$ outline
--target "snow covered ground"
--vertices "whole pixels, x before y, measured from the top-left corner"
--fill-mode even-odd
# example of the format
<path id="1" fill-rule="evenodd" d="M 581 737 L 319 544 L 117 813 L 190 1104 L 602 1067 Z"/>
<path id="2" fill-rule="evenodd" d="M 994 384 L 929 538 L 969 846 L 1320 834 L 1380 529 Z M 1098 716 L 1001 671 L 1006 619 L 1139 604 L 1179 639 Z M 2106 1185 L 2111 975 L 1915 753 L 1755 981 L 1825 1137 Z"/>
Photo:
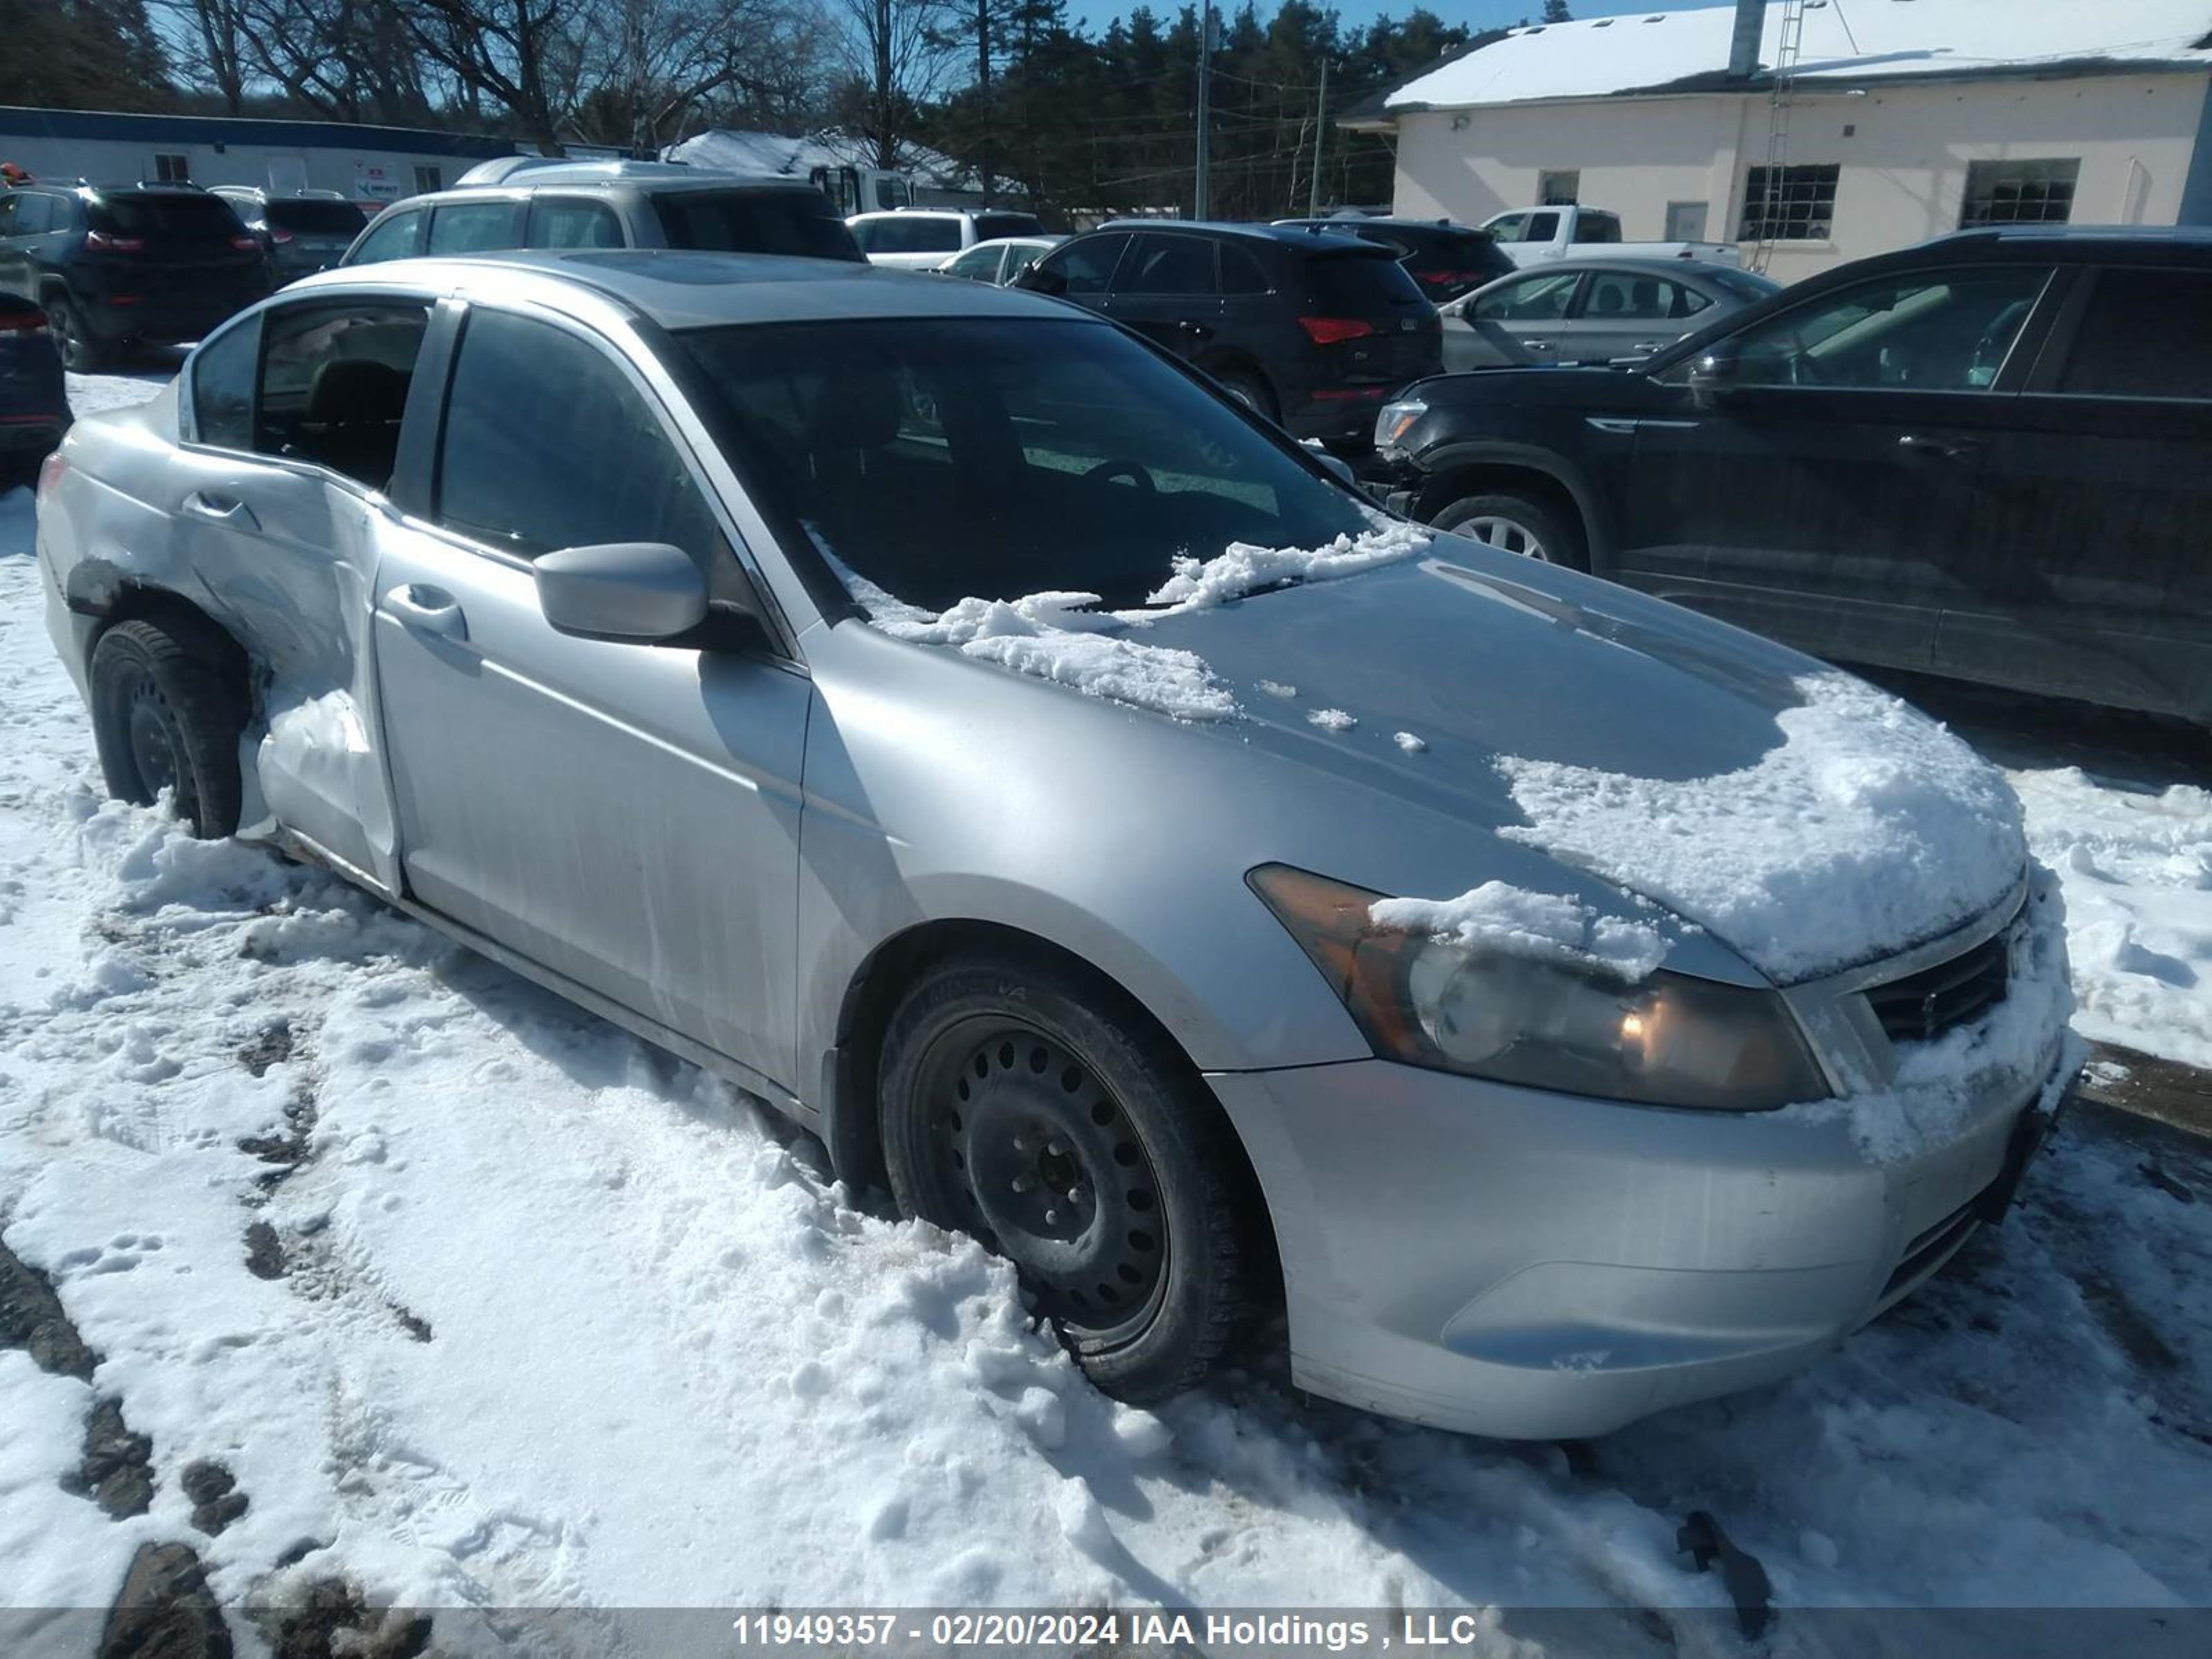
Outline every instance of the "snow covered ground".
<path id="1" fill-rule="evenodd" d="M 2206 1607 L 2212 1600 L 2203 1525 L 2212 1481 L 2212 1147 L 2092 1111 L 2061 1127 L 2021 1211 L 1904 1308 L 1790 1383 L 1649 1420 L 1578 1455 L 1463 1440 L 1299 1401 L 1265 1365 L 1152 1415 L 1104 1401 L 1021 1318 L 1010 1273 L 971 1245 L 853 1207 L 807 1142 L 708 1079 L 319 875 L 241 845 L 194 843 L 155 816 L 104 800 L 83 714 L 44 637 L 26 493 L 0 498 L 0 1243 L 50 1280 L 99 1364 L 88 1380 L 0 1345 L 0 1607 L 106 1607 L 141 1543 L 181 1538 L 197 1549 L 247 1652 L 262 1640 L 249 1614 L 343 1575 L 379 1601 L 445 1607 L 1139 1603 L 1484 1607 L 1493 1651 L 1709 1651 L 1723 1585 L 1676 1553 L 1676 1526 L 1705 1509 L 1764 1565 L 1784 1607 Z M 2087 1033 L 2191 1062 L 2211 1062 L 2212 795 L 2063 769 L 2014 770 L 2033 844 L 2064 879 Z M 121 1520 L 65 1490 L 98 1400 L 150 1441 L 151 1507 Z M 227 1522 L 196 1508 L 185 1471 L 210 1462 L 227 1468 L 248 1507 Z M 82 1620 L 14 1626 L 21 1652 L 89 1651 Z M 1785 1611 L 1769 1650 L 1823 1652 L 1838 1626 Z M 579 1649 L 624 1651 L 614 1619 L 585 1615 L 562 1632 Z M 73 380 L 80 410 L 150 392 L 150 381 Z M 1644 1607 L 1559 1622 L 1527 1609 Z M 1986 1648 L 2034 1650 L 2014 1626 Z"/>

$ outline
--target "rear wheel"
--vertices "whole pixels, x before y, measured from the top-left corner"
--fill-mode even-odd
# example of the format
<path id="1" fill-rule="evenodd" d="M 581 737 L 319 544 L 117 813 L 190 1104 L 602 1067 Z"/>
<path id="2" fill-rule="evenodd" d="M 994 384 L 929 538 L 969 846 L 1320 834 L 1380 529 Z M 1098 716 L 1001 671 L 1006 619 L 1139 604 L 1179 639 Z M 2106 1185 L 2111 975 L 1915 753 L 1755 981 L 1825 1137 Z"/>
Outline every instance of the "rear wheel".
<path id="1" fill-rule="evenodd" d="M 94 733 L 105 780 L 112 795 L 137 805 L 151 805 L 168 789 L 179 816 L 204 840 L 228 836 L 237 828 L 241 802 L 239 744 L 248 708 L 234 644 L 212 625 L 178 617 L 120 622 L 102 634 L 93 654 L 89 674 Z"/>
<path id="2" fill-rule="evenodd" d="M 50 331 L 66 369 L 80 373 L 95 372 L 106 360 L 106 354 L 86 328 L 82 313 L 75 301 L 64 294 L 50 297 L 46 307 Z"/>
<path id="3" fill-rule="evenodd" d="M 1430 520 L 1437 528 L 1455 533 L 1502 551 L 1578 569 L 1588 569 L 1588 559 L 1579 535 L 1551 506 L 1521 494 L 1498 492 L 1468 496 L 1450 502 Z"/>
<path id="4" fill-rule="evenodd" d="M 969 1234 L 1013 1262 L 1037 1313 L 1048 1318 L 1094 1382 L 1123 1400 L 1155 1401 L 1198 1383 L 1243 1333 L 1252 1308 L 1255 1222 L 1223 1120 L 1162 1038 L 1067 969 L 1009 957 L 951 961 L 927 970 L 900 1004 L 886 1029 L 879 1080 L 884 1152 L 891 1186 L 902 1212 Z"/>
<path id="5" fill-rule="evenodd" d="M 1243 369 L 1226 369 L 1218 373 L 1216 378 L 1224 391 L 1255 413 L 1269 421 L 1279 419 L 1278 404 L 1271 389 L 1258 375 Z"/>

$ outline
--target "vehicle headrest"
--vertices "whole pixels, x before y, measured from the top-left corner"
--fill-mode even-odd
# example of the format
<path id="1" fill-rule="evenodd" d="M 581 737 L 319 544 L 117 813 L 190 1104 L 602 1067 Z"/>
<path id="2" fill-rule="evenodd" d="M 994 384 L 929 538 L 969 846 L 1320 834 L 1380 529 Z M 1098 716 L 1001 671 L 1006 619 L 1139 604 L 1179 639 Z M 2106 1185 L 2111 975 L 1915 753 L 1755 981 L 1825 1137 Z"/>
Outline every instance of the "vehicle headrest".
<path id="1" fill-rule="evenodd" d="M 401 418 L 409 388 L 410 376 L 388 364 L 362 357 L 327 361 L 317 368 L 311 386 L 305 414 L 307 421 L 332 424 L 393 422 Z"/>
<path id="2" fill-rule="evenodd" d="M 907 410 L 904 390 L 896 372 L 881 368 L 854 368 L 837 371 L 823 380 L 812 412 L 812 434 L 816 443 L 826 448 L 873 450 L 888 446 L 896 436 Z"/>
<path id="3" fill-rule="evenodd" d="M 1624 301 L 1620 288 L 1614 286 L 1601 289 L 1597 295 L 1594 308 L 1598 313 L 1607 314 L 1620 312 L 1624 307 Z"/>

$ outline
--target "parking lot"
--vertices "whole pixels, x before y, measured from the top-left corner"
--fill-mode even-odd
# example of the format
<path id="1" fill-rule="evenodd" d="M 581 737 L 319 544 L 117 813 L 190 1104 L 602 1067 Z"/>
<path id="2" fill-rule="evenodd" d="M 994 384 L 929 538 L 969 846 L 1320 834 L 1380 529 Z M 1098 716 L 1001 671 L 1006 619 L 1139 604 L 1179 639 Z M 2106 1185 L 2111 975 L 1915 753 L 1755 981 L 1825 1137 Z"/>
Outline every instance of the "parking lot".
<path id="1" fill-rule="evenodd" d="M 1572 1629 L 1570 1651 L 1702 1650 L 1729 1591 L 1677 1552 L 1677 1528 L 1702 1510 L 1763 1565 L 1781 1615 L 1774 1651 L 1816 1650 L 1832 1635 L 1807 1608 L 2202 1607 L 2212 1596 L 2201 1524 L 2212 1455 L 2212 1148 L 2203 1137 L 2212 1045 L 2212 805 L 2203 737 L 2146 720 L 1895 681 L 2003 765 L 2027 806 L 2032 848 L 2063 883 L 2082 1033 L 2101 1045 L 2086 1103 L 2062 1123 L 2014 1211 L 1919 1294 L 1792 1381 L 1658 1416 L 1588 1446 L 1486 1443 L 1301 1400 L 1267 1356 L 1155 1413 L 1115 1406 L 1024 1319 L 1006 1264 L 830 1183 L 818 1147 L 716 1083 L 320 874 L 105 799 L 82 711 L 40 626 L 27 492 L 0 509 L 0 1211 L 8 1251 L 1 1374 L 0 1554 L 17 1606 L 106 1607 L 137 1547 L 193 1528 L 217 1598 L 248 1607 L 343 1582 L 378 1607 L 1167 1603 L 1487 1607 L 1496 1633 L 1541 1635 L 1540 1608 L 1656 1607 Z M 71 378 L 79 412 L 150 396 L 161 374 Z M 1959 1625 L 1948 1650 L 2028 1651 L 2020 1627 Z M 76 1372 L 34 1362 L 68 1334 L 99 1357 Z M 112 1492 L 113 1516 L 67 1486 Z"/>

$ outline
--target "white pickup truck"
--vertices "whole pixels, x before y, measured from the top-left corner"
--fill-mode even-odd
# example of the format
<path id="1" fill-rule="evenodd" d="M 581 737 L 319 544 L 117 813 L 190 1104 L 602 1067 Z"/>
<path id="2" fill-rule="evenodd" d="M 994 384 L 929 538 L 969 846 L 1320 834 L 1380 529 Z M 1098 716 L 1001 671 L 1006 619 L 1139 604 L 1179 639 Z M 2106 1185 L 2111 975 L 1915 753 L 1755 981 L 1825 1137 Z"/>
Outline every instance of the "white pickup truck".
<path id="1" fill-rule="evenodd" d="M 1623 242 L 1619 216 L 1609 211 L 1570 205 L 1508 211 L 1493 216 L 1481 226 L 1516 265 L 1526 266 L 1547 261 L 1597 257 L 1677 258 L 1741 264 L 1741 251 L 1734 244 L 1690 241 Z"/>

